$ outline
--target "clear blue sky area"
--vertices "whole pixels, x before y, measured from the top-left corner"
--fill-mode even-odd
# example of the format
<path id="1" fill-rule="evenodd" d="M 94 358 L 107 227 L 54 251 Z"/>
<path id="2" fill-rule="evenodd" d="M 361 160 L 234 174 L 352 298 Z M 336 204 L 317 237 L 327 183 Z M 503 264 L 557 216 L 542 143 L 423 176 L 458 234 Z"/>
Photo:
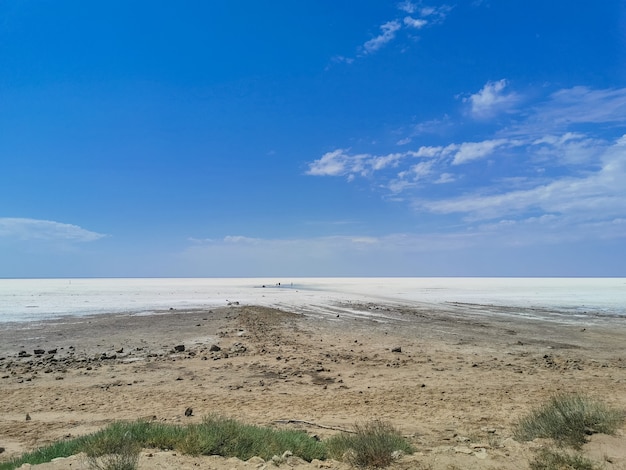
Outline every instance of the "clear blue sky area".
<path id="1" fill-rule="evenodd" d="M 626 276 L 626 4 L 622 0 L 584 1 L 546 0 L 406 1 L 165 1 L 1 0 L 0 5 L 0 277 L 181 276 Z"/>

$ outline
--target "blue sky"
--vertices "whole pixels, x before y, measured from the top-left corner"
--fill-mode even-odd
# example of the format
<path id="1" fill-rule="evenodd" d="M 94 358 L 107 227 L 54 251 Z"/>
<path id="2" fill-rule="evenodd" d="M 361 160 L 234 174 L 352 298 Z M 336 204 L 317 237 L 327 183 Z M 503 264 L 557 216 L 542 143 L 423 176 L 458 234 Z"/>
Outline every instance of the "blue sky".
<path id="1" fill-rule="evenodd" d="M 626 276 L 626 5 L 621 1 L 506 0 L 462 1 L 226 1 L 52 1 L 8 0 L 0 1 L 0 277 L 183 276 Z"/>

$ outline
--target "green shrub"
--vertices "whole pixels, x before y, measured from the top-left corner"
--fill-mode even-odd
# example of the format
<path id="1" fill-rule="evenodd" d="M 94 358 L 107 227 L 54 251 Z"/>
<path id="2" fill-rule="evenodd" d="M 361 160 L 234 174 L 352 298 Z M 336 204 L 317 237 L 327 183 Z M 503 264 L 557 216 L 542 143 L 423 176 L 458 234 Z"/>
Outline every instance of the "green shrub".
<path id="1" fill-rule="evenodd" d="M 586 436 L 595 433 L 613 434 L 617 430 L 624 420 L 624 414 L 620 411 L 609 407 L 601 402 L 579 394 L 559 395 L 552 398 L 548 403 L 519 420 L 514 427 L 514 437 L 521 441 L 528 441 L 537 438 L 552 438 L 560 445 L 568 445 L 578 448 L 586 442 Z"/>
<path id="2" fill-rule="evenodd" d="M 410 444 L 401 436 L 399 432 L 390 425 L 384 422 L 376 420 L 365 424 L 355 426 L 355 434 L 342 433 L 332 437 L 326 442 L 330 457 L 347 461 L 352 465 L 363 468 L 369 467 L 382 468 L 392 463 L 396 454 L 406 453 L 411 454 L 413 450 Z"/>

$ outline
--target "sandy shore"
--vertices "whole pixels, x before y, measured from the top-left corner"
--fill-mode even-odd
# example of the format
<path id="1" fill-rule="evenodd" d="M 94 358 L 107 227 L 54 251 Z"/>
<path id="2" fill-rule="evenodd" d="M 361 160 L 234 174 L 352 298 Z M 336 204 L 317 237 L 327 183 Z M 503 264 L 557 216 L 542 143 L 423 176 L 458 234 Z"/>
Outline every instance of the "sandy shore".
<path id="1" fill-rule="evenodd" d="M 113 420 L 145 418 L 174 423 L 194 422 L 213 412 L 254 424 L 298 428 L 322 437 L 376 417 L 392 423 L 414 443 L 419 452 L 398 461 L 394 468 L 526 469 L 538 443 L 519 444 L 511 439 L 512 425 L 517 418 L 556 392 L 584 392 L 626 410 L 626 322 L 619 320 L 584 326 L 527 319 L 521 316 L 467 314 L 462 306 L 440 311 L 369 303 L 350 305 L 368 315 L 303 315 L 254 306 L 233 306 L 210 310 L 168 311 L 158 315 L 107 315 L 1 328 L 0 337 L 0 447 L 4 448 L 0 461 L 61 438 L 95 431 Z M 261 468 L 259 461 L 247 463 L 214 457 L 190 458 L 166 452 L 145 452 L 140 468 L 209 468 L 216 469 Z M 594 436 L 584 451 L 610 469 L 626 469 L 626 440 L 623 429 L 616 437 Z M 307 464 L 293 460 L 285 468 L 349 468 L 344 464 L 329 462 Z M 80 458 L 43 465 L 39 469 L 86 468 Z M 193 409 L 193 416 L 183 414 L 188 406 Z"/>

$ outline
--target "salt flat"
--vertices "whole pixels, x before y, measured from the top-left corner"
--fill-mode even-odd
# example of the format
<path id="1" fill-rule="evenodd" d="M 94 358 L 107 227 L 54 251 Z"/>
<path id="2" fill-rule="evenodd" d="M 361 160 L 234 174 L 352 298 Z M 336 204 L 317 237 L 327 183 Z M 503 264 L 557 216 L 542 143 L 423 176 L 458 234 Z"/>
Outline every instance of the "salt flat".
<path id="1" fill-rule="evenodd" d="M 30 321 L 65 316 L 78 316 L 105 313 L 150 313 L 170 309 L 219 307 L 231 303 L 286 308 L 297 311 L 313 313 L 333 313 L 338 305 L 345 305 L 351 302 L 384 302 L 436 309 L 449 307 L 453 304 L 469 304 L 482 307 L 471 309 L 475 313 L 504 313 L 499 307 L 516 307 L 520 315 L 541 315 L 547 313 L 554 318 L 587 320 L 607 316 L 626 316 L 626 279 L 620 278 L 315 278 L 269 279 L 225 278 L 157 279 L 0 279 L 0 322 L 17 321 Z"/>

